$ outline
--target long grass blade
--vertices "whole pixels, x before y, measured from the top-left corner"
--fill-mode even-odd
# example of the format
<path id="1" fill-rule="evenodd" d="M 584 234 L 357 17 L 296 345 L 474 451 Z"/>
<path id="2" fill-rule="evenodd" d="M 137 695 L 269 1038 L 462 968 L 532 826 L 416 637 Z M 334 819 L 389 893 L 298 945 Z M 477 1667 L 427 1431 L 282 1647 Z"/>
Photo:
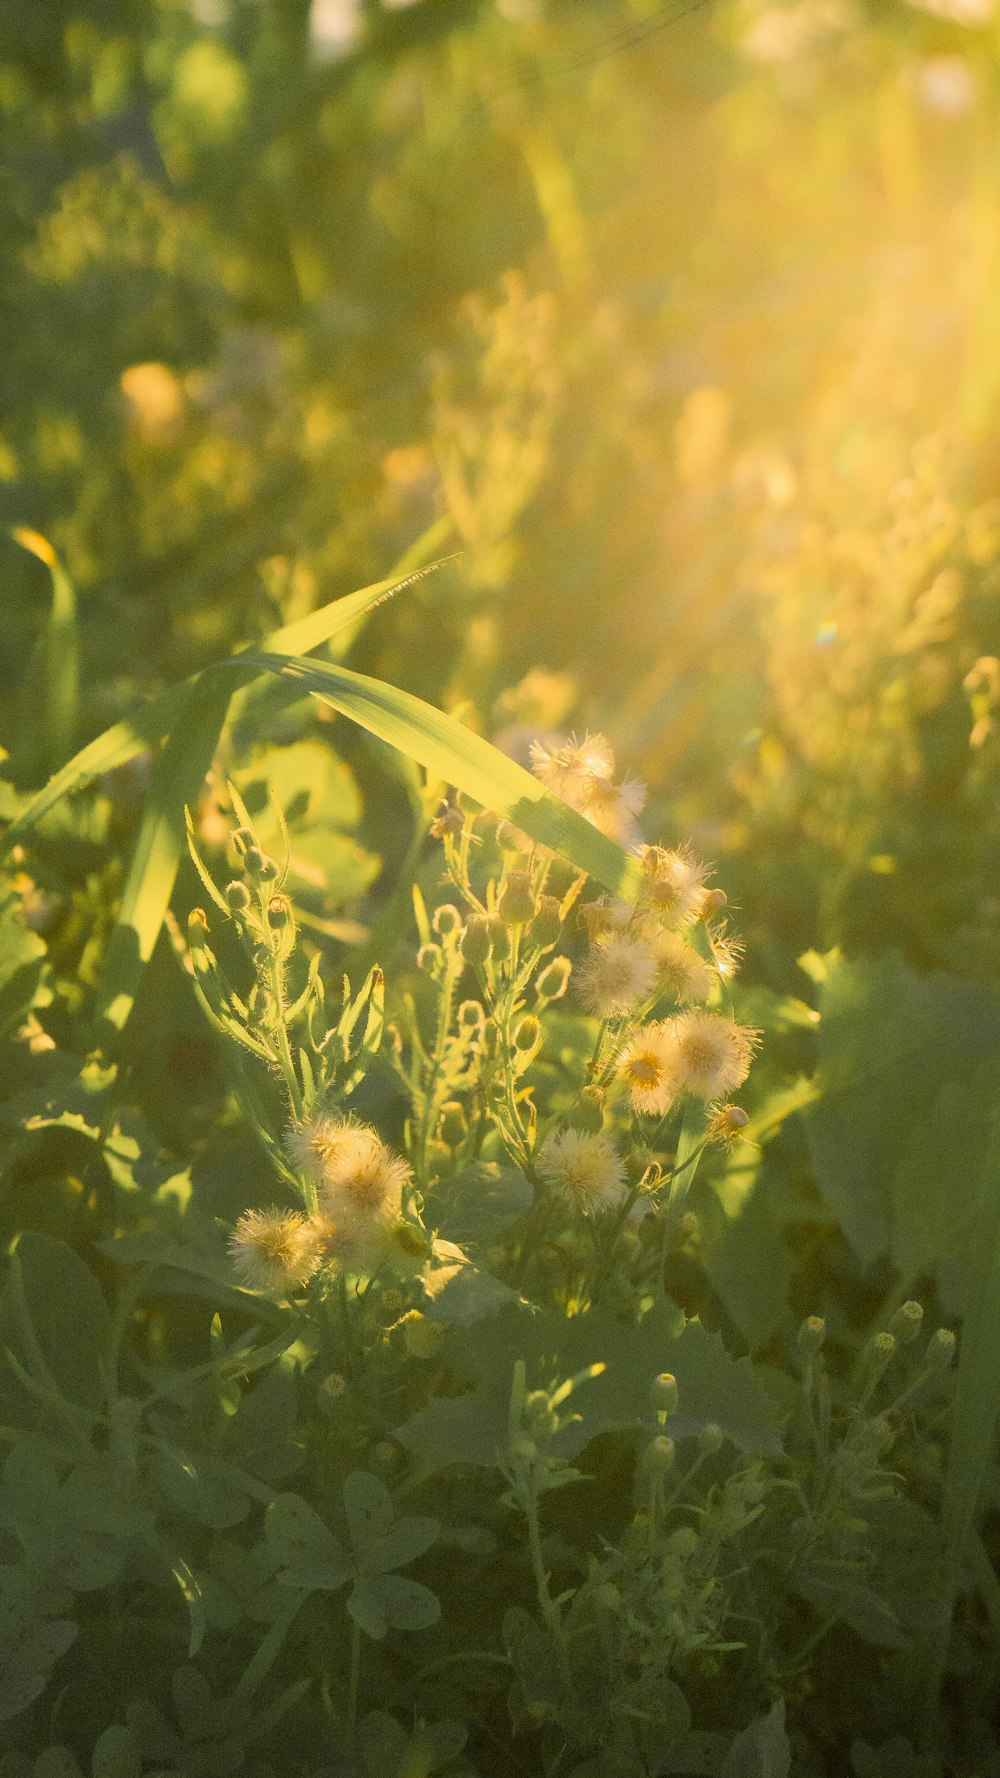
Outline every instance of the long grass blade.
<path id="1" fill-rule="evenodd" d="M 543 789 L 539 781 L 477 734 L 414 695 L 339 665 L 261 653 L 250 658 L 258 669 L 267 668 L 295 682 L 464 793 L 526 832 L 532 839 L 561 853 L 610 892 L 634 901 L 641 883 L 641 865 L 580 815 Z"/>
<path id="2" fill-rule="evenodd" d="M 44 536 L 28 528 L 16 527 L 10 532 L 14 540 L 48 567 L 52 584 L 52 599 L 44 646 L 45 758 L 52 770 L 71 750 L 78 727 L 80 680 L 80 650 L 77 608 L 74 588 L 55 550 Z"/>
<path id="3" fill-rule="evenodd" d="M 62 766 L 8 827 L 0 843 L 4 850 L 25 841 L 64 795 L 70 794 L 163 741 L 178 719 L 193 685 L 202 677 L 200 673 L 137 706 L 129 715 L 102 733 Z M 272 633 L 261 646 L 268 650 L 298 654 L 309 652 L 343 630 L 347 630 L 422 572 L 430 572 L 438 564 L 429 558 L 447 537 L 439 520 L 411 546 L 392 575 L 326 605 L 297 622 Z M 255 677 L 252 666 L 241 669 L 249 654 L 237 654 L 202 671 L 212 673 L 225 666 L 234 676 L 230 681 L 230 691 L 238 691 L 241 681 Z"/>

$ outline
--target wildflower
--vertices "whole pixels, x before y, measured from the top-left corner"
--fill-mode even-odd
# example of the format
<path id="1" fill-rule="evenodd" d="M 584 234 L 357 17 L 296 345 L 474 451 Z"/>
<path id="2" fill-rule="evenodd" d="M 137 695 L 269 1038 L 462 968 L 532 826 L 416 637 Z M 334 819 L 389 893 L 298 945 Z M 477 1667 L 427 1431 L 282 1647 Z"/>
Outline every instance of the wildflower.
<path id="1" fill-rule="evenodd" d="M 611 933 L 624 933 L 633 925 L 635 918 L 635 908 L 622 898 L 612 899 L 602 896 L 580 906 L 578 917 L 592 942 Z"/>
<path id="2" fill-rule="evenodd" d="M 646 877 L 642 896 L 643 902 L 676 928 L 690 924 L 700 917 L 704 900 L 704 884 L 709 870 L 685 850 L 667 850 L 653 845 L 640 848 L 640 854 Z"/>
<path id="3" fill-rule="evenodd" d="M 714 972 L 711 966 L 674 931 L 660 927 L 650 938 L 661 987 L 667 990 L 680 1002 L 702 1001 L 708 996 L 714 979 Z"/>
<path id="4" fill-rule="evenodd" d="M 676 1046 L 669 1026 L 661 1023 L 651 1023 L 641 1028 L 627 1043 L 618 1060 L 618 1072 L 628 1086 L 633 1106 L 639 1112 L 660 1117 L 666 1112 L 678 1091 Z"/>
<path id="5" fill-rule="evenodd" d="M 616 1206 L 625 1194 L 625 1176 L 621 1159 L 609 1139 L 600 1133 L 586 1133 L 573 1128 L 547 1137 L 539 1153 L 538 1169 L 543 1179 L 566 1203 L 577 1206 L 586 1213 L 593 1214 Z"/>
<path id="6" fill-rule="evenodd" d="M 580 811 L 599 831 L 622 846 L 633 846 L 639 838 L 635 822 L 645 804 L 647 791 L 644 782 L 630 778 L 618 785 L 602 780 L 596 780 Z"/>
<path id="7" fill-rule="evenodd" d="M 581 994 L 586 1005 L 601 1019 L 631 1012 L 652 993 L 656 980 L 656 962 L 649 945 L 641 938 L 610 934 L 599 939 L 592 945 L 587 959 L 580 972 Z"/>
<path id="8" fill-rule="evenodd" d="M 384 1145 L 374 1130 L 353 1120 L 319 1115 L 289 1129 L 284 1144 L 295 1165 L 311 1179 L 319 1191 L 322 1212 L 339 1225 L 399 1214 L 402 1192 L 411 1174 L 408 1166 Z"/>
<path id="9" fill-rule="evenodd" d="M 715 928 L 707 930 L 708 942 L 712 953 L 714 964 L 720 976 L 730 981 L 736 974 L 745 953 L 745 947 L 741 940 L 726 931 L 725 922 Z"/>
<path id="10" fill-rule="evenodd" d="M 586 733 L 581 743 L 572 736 L 566 744 L 550 746 L 535 742 L 530 749 L 532 770 L 546 788 L 583 813 L 583 806 L 593 793 L 596 784 L 611 782 L 615 765 L 613 752 L 605 736 Z"/>
<path id="11" fill-rule="evenodd" d="M 242 1282 L 252 1288 L 288 1293 L 303 1286 L 321 1262 L 312 1225 L 299 1213 L 272 1208 L 266 1211 L 251 1209 L 242 1214 L 229 1241 L 229 1251 L 235 1268 Z"/>
<path id="12" fill-rule="evenodd" d="M 673 1017 L 665 1025 L 674 1045 L 674 1067 L 677 1090 L 712 1099 L 730 1093 L 746 1079 L 760 1033 L 704 1011 L 695 1010 Z"/>

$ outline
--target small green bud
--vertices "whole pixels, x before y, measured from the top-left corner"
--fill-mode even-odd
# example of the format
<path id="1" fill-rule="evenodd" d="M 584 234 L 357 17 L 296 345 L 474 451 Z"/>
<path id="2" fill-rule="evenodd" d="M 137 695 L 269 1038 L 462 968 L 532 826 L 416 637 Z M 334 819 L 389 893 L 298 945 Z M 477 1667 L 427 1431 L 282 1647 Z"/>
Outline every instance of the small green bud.
<path id="1" fill-rule="evenodd" d="M 650 1392 L 650 1403 L 653 1411 L 658 1415 L 661 1425 L 665 1423 L 667 1417 L 676 1411 L 678 1403 L 678 1387 L 676 1378 L 671 1372 L 663 1372 L 654 1379 Z"/>
<path id="2" fill-rule="evenodd" d="M 459 910 L 452 904 L 444 904 L 436 910 L 432 920 L 433 929 L 440 937 L 446 939 L 460 933 L 462 928 L 462 919 Z"/>
<path id="3" fill-rule="evenodd" d="M 239 827 L 233 831 L 232 839 L 234 847 L 240 857 L 245 858 L 250 848 L 255 845 L 254 837 L 249 828 Z"/>
<path id="4" fill-rule="evenodd" d="M 702 903 L 701 918 L 708 922 L 721 912 L 728 904 L 728 897 L 720 887 L 706 891 Z"/>
<path id="5" fill-rule="evenodd" d="M 461 940 L 461 953 L 467 963 L 473 967 L 482 967 L 486 962 L 490 953 L 490 932 L 488 922 L 481 916 L 474 916 L 468 921 Z"/>
<path id="6" fill-rule="evenodd" d="M 559 937 L 562 925 L 560 903 L 557 897 L 546 895 L 540 898 L 537 912 L 531 924 L 528 936 L 530 943 L 540 948 L 545 948 L 556 943 Z"/>
<path id="7" fill-rule="evenodd" d="M 644 1453 L 643 1460 L 645 1467 L 654 1475 L 666 1475 L 673 1467 L 676 1456 L 676 1446 L 674 1440 L 665 1434 L 660 1434 L 649 1442 Z"/>
<path id="8" fill-rule="evenodd" d="M 287 895 L 277 894 L 270 899 L 267 910 L 267 916 L 269 927 L 274 931 L 279 933 L 286 930 L 293 918 L 292 904 Z"/>
<path id="9" fill-rule="evenodd" d="M 818 1354 L 824 1343 L 826 1332 L 826 1322 L 822 1317 L 815 1315 L 805 1318 L 798 1331 L 797 1342 L 801 1355 L 808 1358 Z"/>
<path id="10" fill-rule="evenodd" d="M 381 1292 L 378 1305 L 382 1316 L 387 1325 L 395 1322 L 403 1312 L 405 1301 L 402 1292 L 395 1288 L 389 1287 Z"/>
<path id="11" fill-rule="evenodd" d="M 535 979 L 535 991 L 539 1004 L 543 1005 L 560 998 L 565 994 L 572 967 L 570 960 L 563 956 L 557 956 L 551 960 Z"/>
<path id="12" fill-rule="evenodd" d="M 233 913 L 244 913 L 250 908 L 252 900 L 250 892 L 245 883 L 240 880 L 233 880 L 225 888 L 225 898 L 228 906 Z"/>
<path id="13" fill-rule="evenodd" d="M 581 1089 L 577 1102 L 570 1113 L 568 1120 L 571 1127 L 583 1133 L 597 1134 L 602 1130 L 604 1121 L 606 1098 L 604 1090 L 592 1084 Z"/>
<path id="14" fill-rule="evenodd" d="M 955 1333 L 950 1329 L 941 1327 L 937 1330 L 929 1342 L 926 1353 L 926 1361 L 929 1368 L 936 1371 L 945 1371 L 950 1368 L 954 1358 L 957 1342 Z"/>
<path id="15" fill-rule="evenodd" d="M 376 1467 L 384 1472 L 393 1470 L 398 1463 L 399 1453 L 398 1446 L 387 1440 L 381 1440 L 372 1447 L 370 1456 Z"/>
<path id="16" fill-rule="evenodd" d="M 520 1020 L 513 1034 L 514 1047 L 518 1050 L 524 1052 L 532 1050 L 541 1039 L 541 1025 L 536 1017 L 529 1015 Z"/>
<path id="17" fill-rule="evenodd" d="M 691 1526 L 682 1526 L 673 1532 L 667 1540 L 667 1548 L 670 1554 L 682 1560 L 688 1560 L 697 1550 L 699 1543 L 698 1532 Z"/>
<path id="18" fill-rule="evenodd" d="M 458 1027 L 468 1037 L 481 1038 L 485 1027 L 485 1012 L 480 1002 L 473 1000 L 466 1000 L 460 1004 L 458 1011 Z"/>
<path id="19" fill-rule="evenodd" d="M 460 837 L 464 829 L 464 815 L 460 808 L 446 804 L 430 826 L 430 833 L 433 838 L 442 839 L 448 838 L 453 839 Z"/>
<path id="20" fill-rule="evenodd" d="M 911 1299 L 904 1302 L 893 1317 L 890 1326 L 890 1330 L 901 1345 L 907 1345 L 915 1339 L 921 1328 L 924 1312 L 921 1303 Z"/>
<path id="21" fill-rule="evenodd" d="M 266 856 L 256 844 L 251 843 L 247 848 L 244 854 L 244 861 L 248 874 L 256 879 L 260 879 L 266 861 Z"/>
<path id="22" fill-rule="evenodd" d="M 536 902 L 532 891 L 530 874 L 525 871 L 513 870 L 508 873 L 505 887 L 499 902 L 498 917 L 504 925 L 513 928 L 523 925 L 532 919 L 536 910 Z"/>
<path id="23" fill-rule="evenodd" d="M 538 1449 L 536 1443 L 528 1438 L 520 1437 L 512 1442 L 511 1449 L 511 1455 L 519 1465 L 529 1465 L 534 1463 L 538 1456 Z"/>
<path id="24" fill-rule="evenodd" d="M 708 1455 L 713 1455 L 720 1449 L 724 1441 L 724 1436 L 720 1427 L 715 1423 L 708 1423 L 703 1428 L 698 1438 L 699 1452 Z"/>
<path id="25" fill-rule="evenodd" d="M 274 881 L 279 877 L 279 870 L 275 861 L 267 855 L 263 855 L 258 874 L 262 883 Z"/>
<path id="26" fill-rule="evenodd" d="M 502 850 L 508 853 L 524 853 L 531 850 L 533 842 L 524 833 L 509 822 L 501 820 L 496 824 L 496 839 Z"/>
<path id="27" fill-rule="evenodd" d="M 863 1351 L 860 1376 L 862 1394 L 865 1398 L 871 1393 L 892 1360 L 897 1350 L 897 1341 L 894 1335 L 886 1329 L 876 1333 L 867 1343 Z"/>
<path id="28" fill-rule="evenodd" d="M 468 1124 L 464 1107 L 459 1101 L 449 1100 L 443 1104 L 439 1129 L 440 1139 L 451 1148 L 457 1147 L 468 1133 Z"/>
<path id="29" fill-rule="evenodd" d="M 437 979 L 441 973 L 443 962 L 443 954 L 440 946 L 432 942 L 420 947 L 417 954 L 417 967 L 433 979 Z"/>

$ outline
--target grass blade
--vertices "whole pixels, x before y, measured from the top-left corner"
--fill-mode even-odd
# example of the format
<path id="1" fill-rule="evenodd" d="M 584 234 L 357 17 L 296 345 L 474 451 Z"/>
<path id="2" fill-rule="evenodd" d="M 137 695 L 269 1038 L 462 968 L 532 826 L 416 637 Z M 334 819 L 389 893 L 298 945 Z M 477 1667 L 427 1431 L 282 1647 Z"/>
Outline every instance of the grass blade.
<path id="1" fill-rule="evenodd" d="M 28 528 L 14 527 L 11 533 L 13 539 L 49 568 L 52 584 L 52 599 L 44 649 L 45 757 L 52 770 L 71 750 L 78 729 L 80 676 L 79 661 L 79 629 L 74 588 L 53 547 L 44 536 Z"/>
<path id="2" fill-rule="evenodd" d="M 612 893 L 634 900 L 641 882 L 641 865 L 576 812 L 545 790 L 537 779 L 474 732 L 412 694 L 339 665 L 261 653 L 251 657 L 253 664 L 290 678 L 445 781 L 564 856 Z"/>

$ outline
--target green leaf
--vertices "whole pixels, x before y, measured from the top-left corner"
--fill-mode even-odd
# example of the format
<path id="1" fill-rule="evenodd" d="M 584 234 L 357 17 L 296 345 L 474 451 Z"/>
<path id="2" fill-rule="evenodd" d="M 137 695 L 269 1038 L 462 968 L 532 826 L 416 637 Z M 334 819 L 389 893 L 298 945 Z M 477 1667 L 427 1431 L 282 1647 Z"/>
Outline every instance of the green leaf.
<path id="1" fill-rule="evenodd" d="M 351 1576 L 354 1566 L 351 1558 L 308 1503 L 296 1494 L 281 1494 L 268 1508 L 264 1523 L 266 1540 L 272 1552 L 283 1565 L 277 1578 L 283 1585 L 312 1590 L 336 1590 Z"/>
<path id="2" fill-rule="evenodd" d="M 27 928 L 18 916 L 19 903 L 13 895 L 3 892 L 0 896 L 0 1039 L 22 1023 L 33 1003 L 41 982 L 46 948 L 42 940 Z"/>
<path id="3" fill-rule="evenodd" d="M 389 1627 L 412 1631 L 429 1628 L 440 1619 L 440 1604 L 435 1594 L 421 1584 L 394 1573 L 359 1577 L 347 1601 L 348 1613 L 373 1640 L 381 1640 Z"/>
<path id="4" fill-rule="evenodd" d="M 496 1396 L 475 1392 L 459 1396 L 434 1400 L 395 1430 L 393 1436 L 416 1455 L 429 1471 L 461 1463 L 487 1468 L 494 1468 L 507 1443 L 507 1406 Z"/>
<path id="5" fill-rule="evenodd" d="M 634 901 L 642 881 L 640 864 L 567 805 L 544 790 L 539 780 L 467 727 L 413 695 L 344 667 L 262 652 L 244 658 L 259 669 L 267 668 L 290 679 L 426 768 L 431 773 L 565 857 L 610 892 Z"/>
<path id="6" fill-rule="evenodd" d="M 727 1756 L 718 1769 L 718 1778 L 788 1778 L 791 1770 L 791 1748 L 785 1728 L 785 1706 L 783 1700 L 778 1700 L 766 1716 L 758 1718 L 734 1740 Z"/>
<path id="7" fill-rule="evenodd" d="M 523 1173 L 514 1168 L 477 1160 L 434 1186 L 425 1209 L 425 1219 L 448 1241 L 465 1245 L 491 1241 L 530 1209 L 533 1198 L 533 1188 Z"/>
<path id="8" fill-rule="evenodd" d="M 12 1259 L 0 1310 L 0 1328 L 5 1343 L 39 1381 L 47 1376 L 70 1403 L 98 1409 L 105 1399 L 99 1365 L 110 1325 L 110 1316 L 101 1288 L 85 1263 L 64 1242 L 30 1230 L 21 1236 Z"/>
<path id="9" fill-rule="evenodd" d="M 385 1537 L 393 1523 L 394 1511 L 391 1496 L 383 1481 L 368 1472 L 354 1471 L 347 1476 L 343 1488 L 344 1505 L 351 1539 L 356 1550 L 361 1551 L 371 1542 Z"/>
<path id="10" fill-rule="evenodd" d="M 387 1572 L 406 1565 L 426 1552 L 438 1538 L 440 1527 L 435 1519 L 422 1515 L 411 1515 L 400 1518 L 385 1535 L 368 1543 L 364 1549 L 363 1564 L 366 1573 Z"/>
<path id="11" fill-rule="evenodd" d="M 142 1759 L 138 1743 L 129 1729 L 120 1725 L 112 1725 L 103 1731 L 95 1744 L 91 1764 L 92 1778 L 142 1778 Z"/>
<path id="12" fill-rule="evenodd" d="M 40 1755 L 33 1768 L 34 1778 L 82 1778 L 80 1766 L 70 1750 L 62 1746 L 54 1746 L 47 1749 Z"/>
<path id="13" fill-rule="evenodd" d="M 984 1205 L 985 1185 L 982 1162 L 988 1148 L 993 1101 L 994 1072 L 987 1064 L 966 1081 L 946 1081 L 924 1115 L 913 1122 L 890 1184 L 892 1257 L 904 1281 L 914 1281 L 931 1272 L 945 1288 L 950 1314 L 964 1310 L 969 1258 L 978 1239 Z"/>

